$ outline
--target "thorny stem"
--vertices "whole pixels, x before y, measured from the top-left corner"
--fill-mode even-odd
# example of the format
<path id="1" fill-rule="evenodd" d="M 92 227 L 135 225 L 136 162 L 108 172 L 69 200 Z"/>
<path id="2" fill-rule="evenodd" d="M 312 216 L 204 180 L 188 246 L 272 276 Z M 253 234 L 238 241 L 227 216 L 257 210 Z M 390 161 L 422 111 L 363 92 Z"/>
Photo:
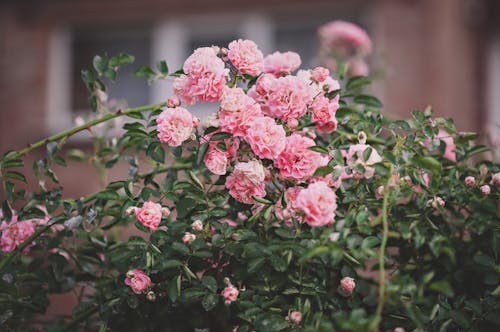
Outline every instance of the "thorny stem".
<path id="1" fill-rule="evenodd" d="M 371 327 L 371 331 L 379 331 L 379 325 L 381 321 L 381 317 L 384 305 L 385 299 L 385 262 L 384 260 L 389 231 L 388 226 L 389 195 L 390 185 L 392 180 L 393 172 L 393 166 L 391 163 L 389 171 L 389 176 L 385 185 L 384 192 L 383 204 L 382 213 L 382 219 L 383 231 L 381 244 L 378 258 L 379 272 L 379 278 L 378 301 L 375 319 Z"/>
<path id="2" fill-rule="evenodd" d="M 118 111 L 113 113 L 109 113 L 99 118 L 90 121 L 86 123 L 81 125 L 53 135 L 38 141 L 34 143 L 23 149 L 7 154 L 4 159 L 0 161 L 0 162 L 4 162 L 8 160 L 14 160 L 30 152 L 51 142 L 55 142 L 69 137 L 77 133 L 88 129 L 96 125 L 110 120 L 118 117 L 132 114 L 141 113 L 146 111 L 155 110 L 165 106 L 167 103 L 158 103 L 129 109 L 124 111 Z"/>

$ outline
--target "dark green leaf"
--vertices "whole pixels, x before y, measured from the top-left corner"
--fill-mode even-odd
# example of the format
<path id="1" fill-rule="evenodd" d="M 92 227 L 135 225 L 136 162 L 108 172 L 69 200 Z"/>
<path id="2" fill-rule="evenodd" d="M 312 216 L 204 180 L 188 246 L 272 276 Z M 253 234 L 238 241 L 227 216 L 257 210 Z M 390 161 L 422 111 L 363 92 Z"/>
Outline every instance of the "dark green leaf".
<path id="1" fill-rule="evenodd" d="M 354 97 L 354 102 L 360 104 L 376 108 L 380 108 L 382 107 L 382 103 L 376 97 L 368 95 L 359 95 Z"/>

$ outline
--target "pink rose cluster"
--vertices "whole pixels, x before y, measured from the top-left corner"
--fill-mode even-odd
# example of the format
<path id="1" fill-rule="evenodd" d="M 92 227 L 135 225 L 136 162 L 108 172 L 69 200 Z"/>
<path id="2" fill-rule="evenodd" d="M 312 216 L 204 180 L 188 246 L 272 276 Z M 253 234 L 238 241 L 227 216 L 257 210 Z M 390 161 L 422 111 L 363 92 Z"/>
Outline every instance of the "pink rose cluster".
<path id="1" fill-rule="evenodd" d="M 253 204 L 254 202 L 253 196 L 259 197 L 263 197 L 266 195 L 265 186 L 265 173 L 264 168 L 261 162 L 257 160 L 252 160 L 247 162 L 241 162 L 236 165 L 232 174 L 227 177 L 225 185 L 228 190 L 230 195 L 238 201 L 248 204 Z"/>
<path id="2" fill-rule="evenodd" d="M 187 110 L 181 107 L 177 107 L 175 108 L 168 108 L 159 115 L 157 119 L 158 137 L 160 141 L 174 147 L 179 146 L 186 140 L 189 139 L 193 131 L 193 128 L 197 126 L 200 121 Z"/>
<path id="3" fill-rule="evenodd" d="M 163 208 L 160 204 L 149 201 L 146 201 L 141 208 L 136 207 L 132 207 L 127 210 L 129 214 L 133 212 L 137 220 L 142 224 L 152 230 L 156 230 L 161 222 L 161 217 L 170 215 L 170 210 L 167 208 Z"/>
<path id="4" fill-rule="evenodd" d="M 45 210 L 46 216 L 43 218 L 37 218 L 19 221 L 17 214 L 13 214 L 10 223 L 3 219 L 0 225 L 0 230 L 1 234 L 0 241 L 0 246 L 3 252 L 7 253 L 12 251 L 28 239 L 36 230 L 37 225 L 45 225 L 50 218 Z M 23 254 L 28 254 L 30 249 L 35 243 L 33 242 L 24 248 Z M 0 217 L 2 217 L 1 210 L 0 211 Z"/>

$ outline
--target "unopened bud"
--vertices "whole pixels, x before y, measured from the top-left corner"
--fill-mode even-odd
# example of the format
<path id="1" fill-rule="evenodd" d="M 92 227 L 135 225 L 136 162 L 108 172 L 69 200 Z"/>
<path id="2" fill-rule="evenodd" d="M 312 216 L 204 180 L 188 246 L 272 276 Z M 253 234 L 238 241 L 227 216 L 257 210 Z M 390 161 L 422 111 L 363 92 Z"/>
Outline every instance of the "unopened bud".
<path id="1" fill-rule="evenodd" d="M 153 302 L 156 300 L 156 295 L 153 291 L 149 291 L 146 296 L 146 297 L 148 301 Z"/>
<path id="2" fill-rule="evenodd" d="M 367 136 L 365 132 L 361 131 L 358 134 L 358 140 L 360 144 L 366 144 Z"/>

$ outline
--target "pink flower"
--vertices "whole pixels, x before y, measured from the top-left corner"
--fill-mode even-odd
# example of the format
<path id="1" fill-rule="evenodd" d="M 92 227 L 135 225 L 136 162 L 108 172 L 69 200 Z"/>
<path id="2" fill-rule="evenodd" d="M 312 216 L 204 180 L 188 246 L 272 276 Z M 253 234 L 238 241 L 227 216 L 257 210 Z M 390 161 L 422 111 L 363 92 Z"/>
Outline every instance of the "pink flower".
<path id="1" fill-rule="evenodd" d="M 250 145 L 254 153 L 261 158 L 272 159 L 276 158 L 281 153 L 285 147 L 286 139 L 286 134 L 283 126 L 276 124 L 275 120 L 269 117 L 257 117 L 251 122 L 244 138 Z"/>
<path id="2" fill-rule="evenodd" d="M 455 153 L 456 146 L 455 146 L 453 137 L 445 131 L 441 129 L 436 137 L 437 138 L 444 142 L 446 146 L 445 149 L 445 153 L 444 151 L 443 157 L 451 161 L 455 162 L 456 160 L 456 151 Z"/>
<path id="3" fill-rule="evenodd" d="M 174 80 L 174 92 L 186 105 L 190 105 L 194 104 L 196 100 L 214 102 L 218 100 L 227 81 L 229 73 L 229 70 L 225 68 L 225 64 L 217 55 L 217 50 L 211 47 L 203 47 L 195 50 L 193 54 L 186 60 L 183 66 L 184 74 Z"/>
<path id="4" fill-rule="evenodd" d="M 330 73 L 328 69 L 320 66 L 318 66 L 311 71 L 311 79 L 316 82 L 322 82 L 328 77 Z"/>
<path id="5" fill-rule="evenodd" d="M 491 189 L 489 185 L 484 185 L 480 187 L 480 189 L 481 193 L 485 196 L 487 196 L 491 193 Z"/>
<path id="6" fill-rule="evenodd" d="M 219 113 L 219 122 L 221 130 L 232 134 L 237 137 L 245 135 L 250 123 L 254 118 L 262 116 L 262 113 L 259 105 L 240 88 L 225 88 L 220 100 L 221 109 Z"/>
<path id="7" fill-rule="evenodd" d="M 348 60 L 349 70 L 349 74 L 352 76 L 367 76 L 369 73 L 369 67 L 367 63 L 362 59 L 357 57 L 353 57 Z"/>
<path id="8" fill-rule="evenodd" d="M 217 148 L 216 144 L 211 143 L 204 157 L 204 162 L 207 168 L 213 173 L 219 175 L 224 175 L 227 171 L 227 167 L 229 163 L 228 154 L 225 152 Z"/>
<path id="9" fill-rule="evenodd" d="M 0 225 L 0 231 L 2 232 L 0 240 L 0 246 L 3 252 L 12 252 L 15 248 L 21 244 L 26 240 L 35 232 L 37 223 L 33 220 L 18 221 L 18 216 L 14 214 L 11 219 L 10 224 L 3 220 Z M 28 254 L 29 251 L 34 242 L 29 245 L 23 250 L 23 254 Z"/>
<path id="10" fill-rule="evenodd" d="M 229 284 L 222 292 L 222 296 L 224 297 L 225 304 L 227 305 L 237 300 L 239 294 L 239 290 L 235 287 L 233 285 Z"/>
<path id="11" fill-rule="evenodd" d="M 197 236 L 189 232 L 186 232 L 183 237 L 182 240 L 183 243 L 185 244 L 189 244 L 195 240 Z"/>
<path id="12" fill-rule="evenodd" d="M 311 139 L 295 133 L 288 137 L 285 148 L 275 160 L 275 166 L 280 170 L 279 177 L 283 179 L 300 181 L 304 181 L 310 178 L 314 173 L 318 167 L 326 165 L 328 161 L 328 157 L 323 157 L 320 153 L 309 150 L 309 147 L 315 146 L 315 142 Z"/>
<path id="13" fill-rule="evenodd" d="M 200 220 L 196 220 L 191 224 L 191 228 L 195 231 L 202 231 L 203 229 L 203 222 Z"/>
<path id="14" fill-rule="evenodd" d="M 228 218 L 224 218 L 219 220 L 220 223 L 225 224 L 231 227 L 235 227 L 239 226 L 239 224 L 233 220 L 232 220 Z"/>
<path id="15" fill-rule="evenodd" d="M 433 199 L 429 200 L 431 206 L 436 210 L 440 209 L 438 208 L 440 207 L 444 207 L 445 205 L 445 201 L 440 197 L 436 197 Z"/>
<path id="16" fill-rule="evenodd" d="M 374 168 L 371 166 L 375 164 L 382 161 L 382 159 L 376 150 L 369 145 L 365 144 L 356 144 L 350 146 L 348 151 L 345 156 L 346 160 L 346 164 L 353 169 L 353 173 L 357 173 L 355 167 L 360 163 L 365 169 L 364 174 L 360 174 L 358 175 L 363 176 L 368 179 L 374 176 Z M 364 153 L 367 148 L 371 148 L 371 152 L 367 160 L 364 160 Z"/>
<path id="17" fill-rule="evenodd" d="M 162 216 L 166 213 L 166 210 L 162 208 L 160 204 L 149 201 L 146 201 L 141 208 L 136 208 L 134 212 L 137 219 L 140 222 L 145 226 L 153 230 L 157 229 L 161 221 Z"/>
<path id="18" fill-rule="evenodd" d="M 125 280 L 125 284 L 131 287 L 132 291 L 137 294 L 141 294 L 142 293 L 148 289 L 151 283 L 150 279 L 145 272 L 139 269 L 134 269 L 132 270 L 127 272 L 127 276 Z"/>
<path id="19" fill-rule="evenodd" d="M 474 187 L 475 183 L 475 178 L 472 176 L 467 176 L 464 181 L 466 186 L 469 187 Z"/>
<path id="20" fill-rule="evenodd" d="M 301 60 L 299 54 L 292 52 L 288 52 L 282 53 L 278 51 L 265 57 L 264 62 L 264 72 L 272 74 L 277 77 L 289 74 L 299 68 L 301 64 Z"/>
<path id="21" fill-rule="evenodd" d="M 169 98 L 168 98 L 166 103 L 167 107 L 172 108 L 176 108 L 174 107 L 180 106 L 180 99 L 176 96 L 175 95 Z"/>
<path id="22" fill-rule="evenodd" d="M 355 24 L 343 21 L 332 21 L 320 27 L 318 31 L 323 51 L 327 53 L 334 53 L 343 56 L 349 56 L 355 54 L 369 54 L 372 50 L 372 42 L 369 36 L 362 28 Z"/>
<path id="23" fill-rule="evenodd" d="M 312 122 L 316 124 L 317 130 L 321 132 L 330 133 L 337 129 L 337 122 L 335 117 L 335 113 L 339 107 L 339 95 L 335 96 L 331 101 L 323 95 L 318 95 L 314 100 L 312 104 L 312 114 L 311 118 Z"/>
<path id="24" fill-rule="evenodd" d="M 498 187 L 499 185 L 500 187 L 500 172 L 496 173 L 492 175 L 491 184 Z"/>
<path id="25" fill-rule="evenodd" d="M 252 196 L 263 197 L 266 195 L 265 186 L 265 173 L 264 168 L 260 162 L 256 160 L 252 160 L 248 162 L 241 162 L 235 165 L 234 171 L 226 179 L 225 185 L 228 190 L 230 195 L 240 202 L 248 204 L 254 203 Z"/>
<path id="26" fill-rule="evenodd" d="M 305 215 L 304 218 L 307 223 L 312 227 L 319 227 L 331 224 L 334 222 L 336 208 L 337 208 L 335 192 L 324 182 L 316 182 L 311 184 L 305 189 L 301 190 L 297 197 L 296 204 L 298 208 L 303 211 Z"/>
<path id="27" fill-rule="evenodd" d="M 302 320 L 302 313 L 299 311 L 294 311 L 290 312 L 287 318 L 288 321 L 294 325 L 300 325 L 300 324 Z"/>
<path id="28" fill-rule="evenodd" d="M 179 146 L 191 136 L 194 127 L 198 125 L 198 119 L 193 116 L 190 112 L 180 106 L 175 108 L 168 108 L 161 113 L 157 118 L 158 138 L 162 143 L 166 143 L 170 146 Z"/>
<path id="29" fill-rule="evenodd" d="M 345 295 L 351 295 L 356 286 L 354 279 L 350 277 L 343 277 L 340 282 L 340 286 Z"/>
<path id="30" fill-rule="evenodd" d="M 308 106 L 312 103 L 314 90 L 303 80 L 295 76 L 287 76 L 278 78 L 268 96 L 267 104 L 262 106 L 262 110 L 266 115 L 286 121 L 292 128 L 294 123 L 296 124 L 298 119 L 302 117 L 307 112 Z"/>
<path id="31" fill-rule="evenodd" d="M 297 202 L 297 197 L 303 188 L 299 186 L 291 187 L 285 190 L 285 199 L 287 207 L 283 208 L 282 204 L 280 199 L 275 206 L 275 213 L 278 218 L 285 221 L 289 221 L 293 218 L 297 219 L 302 222 L 303 220 L 302 216 L 298 213 L 300 210 L 297 205 L 296 200 Z"/>
<path id="32" fill-rule="evenodd" d="M 249 40 L 245 40 L 239 39 L 230 43 L 228 47 L 228 58 L 239 71 L 244 74 L 249 74 L 255 76 L 261 73 L 263 69 L 264 64 L 264 60 L 262 52 L 258 48 L 254 41 Z"/>

